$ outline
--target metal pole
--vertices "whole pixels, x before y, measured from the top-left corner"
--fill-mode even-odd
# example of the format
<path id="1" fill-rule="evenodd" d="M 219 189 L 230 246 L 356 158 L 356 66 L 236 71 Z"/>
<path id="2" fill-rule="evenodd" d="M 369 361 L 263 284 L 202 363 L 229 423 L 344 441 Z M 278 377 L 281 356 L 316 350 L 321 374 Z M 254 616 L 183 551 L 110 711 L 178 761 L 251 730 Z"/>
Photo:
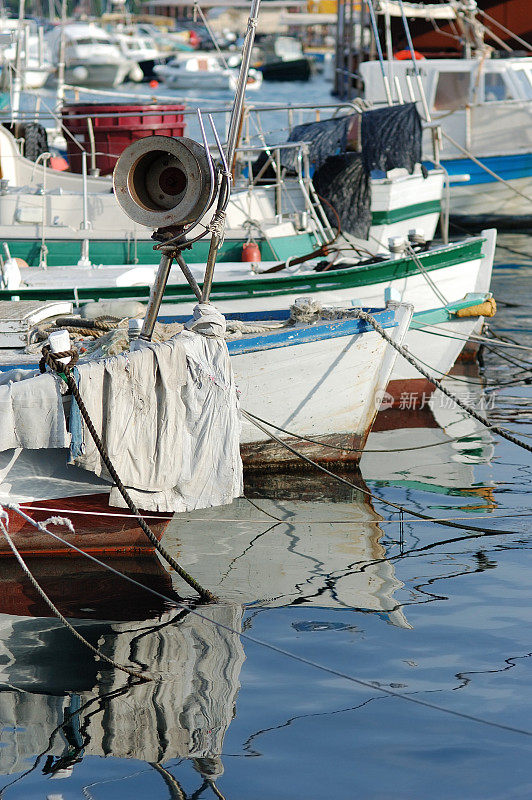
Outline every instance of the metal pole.
<path id="1" fill-rule="evenodd" d="M 175 248 L 170 247 L 161 250 L 161 258 L 155 280 L 150 292 L 150 296 L 147 309 L 142 328 L 139 338 L 147 341 L 151 341 L 155 324 L 158 314 L 166 285 L 175 253 Z"/>
<path id="2" fill-rule="evenodd" d="M 252 4 L 248 21 L 248 25 L 242 53 L 242 59 L 230 122 L 226 148 L 226 157 L 228 165 L 231 167 L 236 149 L 240 126 L 240 122 L 245 95 L 251 59 L 252 50 L 255 37 L 255 31 L 258 20 L 258 15 L 260 4 L 260 0 L 252 0 Z"/>
<path id="3" fill-rule="evenodd" d="M 416 58 L 410 31 L 403 4 L 403 0 L 399 0 L 403 24 L 413 65 L 413 67 L 426 119 L 429 123 L 431 121 L 431 117 L 419 69 Z"/>
<path id="4" fill-rule="evenodd" d="M 230 178 L 229 171 L 233 163 L 238 139 L 240 133 L 244 102 L 252 51 L 260 4 L 260 0 L 252 0 L 246 35 L 243 47 L 242 59 L 229 126 L 226 148 L 226 157 L 224 167 L 224 179 L 220 191 L 218 206 L 211 224 L 213 229 L 205 271 L 201 301 L 203 303 L 209 302 L 209 298 L 212 285 L 215 264 L 218 251 L 224 236 L 225 226 L 225 210 L 229 198 L 230 188 Z"/>
<path id="5" fill-rule="evenodd" d="M 21 65 L 23 28 L 25 8 L 25 0 L 19 0 L 19 10 L 17 30 L 16 50 L 15 61 L 15 71 L 13 83 L 12 114 L 13 122 L 18 120 L 20 105 L 20 97 L 22 85 Z"/>
<path id="6" fill-rule="evenodd" d="M 59 115 L 63 106 L 65 91 L 65 52 L 66 48 L 65 33 L 65 28 L 67 20 L 67 9 L 66 4 L 67 0 L 62 0 L 61 7 L 61 27 L 58 66 L 57 81 L 57 101 L 56 110 Z M 61 131 L 61 124 L 58 119 L 58 130 Z"/>
<path id="7" fill-rule="evenodd" d="M 372 0 L 366 0 L 370 16 L 371 25 L 373 32 L 377 51 L 380 64 L 386 97 L 388 105 L 393 105 L 390 88 L 384 65 L 384 61 L 382 49 L 379 37 L 377 24 L 374 10 Z"/>
<path id="8" fill-rule="evenodd" d="M 202 293 L 200 288 L 195 278 L 190 269 L 186 263 L 181 252 L 177 252 L 175 256 L 175 260 L 181 269 L 187 281 L 195 294 L 197 299 L 201 302 Z"/>

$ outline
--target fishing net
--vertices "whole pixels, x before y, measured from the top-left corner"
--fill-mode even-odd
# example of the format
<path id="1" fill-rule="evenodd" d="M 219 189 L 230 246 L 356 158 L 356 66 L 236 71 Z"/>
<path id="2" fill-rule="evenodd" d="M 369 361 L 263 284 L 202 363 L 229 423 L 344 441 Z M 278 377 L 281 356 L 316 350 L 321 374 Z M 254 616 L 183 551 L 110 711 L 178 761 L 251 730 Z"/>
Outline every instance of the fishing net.
<path id="1" fill-rule="evenodd" d="M 313 181 L 316 191 L 328 202 L 323 204 L 324 209 L 333 227 L 337 228 L 338 222 L 328 203 L 332 205 L 339 215 L 342 231 L 367 240 L 371 224 L 371 192 L 368 174 L 364 168 L 362 153 L 347 152 L 340 155 L 330 156 L 314 174 Z"/>
<path id="2" fill-rule="evenodd" d="M 422 136 L 421 119 L 414 103 L 397 106 L 385 107 L 369 111 L 363 113 L 361 130 L 362 142 L 362 152 L 365 170 L 369 173 L 373 170 L 381 170 L 385 172 L 395 168 L 406 168 L 411 174 L 415 164 L 421 162 L 421 142 Z"/>
<path id="3" fill-rule="evenodd" d="M 333 118 L 317 122 L 308 123 L 297 126 L 293 129 L 287 142 L 307 142 L 309 146 L 309 160 L 314 169 L 319 169 L 330 156 L 340 153 L 344 153 L 346 150 L 349 131 L 353 121 L 353 115 Z M 283 150 L 282 155 L 282 165 L 292 171 L 296 171 L 296 150 Z"/>

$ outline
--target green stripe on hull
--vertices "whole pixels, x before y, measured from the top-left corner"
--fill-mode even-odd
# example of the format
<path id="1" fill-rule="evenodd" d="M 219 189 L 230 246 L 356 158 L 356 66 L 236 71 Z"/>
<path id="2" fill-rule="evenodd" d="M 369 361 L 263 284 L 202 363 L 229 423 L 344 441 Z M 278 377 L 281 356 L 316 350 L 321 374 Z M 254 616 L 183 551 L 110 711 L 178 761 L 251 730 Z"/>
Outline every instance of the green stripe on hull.
<path id="1" fill-rule="evenodd" d="M 127 267 L 137 264 L 158 264 L 161 254 L 153 249 L 154 242 L 147 240 L 138 240 L 136 244 L 131 240 L 95 240 L 90 240 L 89 255 L 93 264 L 108 266 L 121 265 Z M 289 257 L 301 256 L 311 252 L 317 247 L 317 239 L 309 232 L 270 239 L 271 245 L 265 240 L 257 240 L 263 261 L 284 261 Z M 45 241 L 48 249 L 47 262 L 50 267 L 76 265 L 81 255 L 81 240 L 49 240 Z M 39 267 L 40 255 L 40 240 L 10 239 L 2 239 L 8 243 L 11 255 L 22 259 L 32 267 Z M 245 239 L 226 239 L 222 246 L 219 258 L 219 262 L 239 262 L 242 258 L 242 249 Z M 184 252 L 188 263 L 206 263 L 210 239 L 198 241 L 190 250 Z"/>
<path id="2" fill-rule="evenodd" d="M 405 258 L 326 272 L 313 272 L 287 276 L 277 274 L 273 277 L 214 282 L 211 294 L 212 302 L 268 297 L 349 289 L 392 281 L 419 274 L 419 267 L 412 258 Z M 8 300 L 17 297 L 26 300 L 50 300 L 54 299 L 83 300 L 113 299 L 126 297 L 147 300 L 151 289 L 147 286 L 122 287 L 106 286 L 102 287 L 56 288 L 22 288 L 14 290 L 0 290 L 0 299 Z M 417 255 L 426 271 L 435 271 L 481 258 L 484 239 L 477 238 L 464 243 L 451 245 Z M 192 302 L 195 298 L 188 284 L 167 285 L 163 302 Z"/>
<path id="3" fill-rule="evenodd" d="M 411 218 L 419 217 L 433 213 L 440 214 L 441 210 L 441 200 L 434 200 L 425 202 L 386 211 L 376 211 L 372 212 L 372 226 L 396 223 Z"/>

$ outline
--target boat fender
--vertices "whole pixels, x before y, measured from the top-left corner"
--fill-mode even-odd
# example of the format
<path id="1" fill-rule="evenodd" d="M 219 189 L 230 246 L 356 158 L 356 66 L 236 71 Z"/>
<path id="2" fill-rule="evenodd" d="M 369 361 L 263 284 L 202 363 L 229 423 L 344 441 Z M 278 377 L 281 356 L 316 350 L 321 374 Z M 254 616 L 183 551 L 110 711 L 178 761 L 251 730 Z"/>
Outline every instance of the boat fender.
<path id="1" fill-rule="evenodd" d="M 259 246 L 254 242 L 248 242 L 243 244 L 242 249 L 242 262 L 261 262 L 261 255 Z"/>
<path id="2" fill-rule="evenodd" d="M 496 302 L 493 297 L 489 297 L 483 303 L 472 305 L 465 308 L 459 309 L 454 313 L 458 317 L 477 317 L 475 316 L 493 317 L 496 312 Z"/>
<path id="3" fill-rule="evenodd" d="M 57 171 L 65 171 L 69 169 L 69 165 L 67 161 L 61 156 L 52 156 L 49 161 L 50 167 Z"/>
<path id="4" fill-rule="evenodd" d="M 136 63 L 134 63 L 130 70 L 128 74 L 128 78 L 133 82 L 138 83 L 142 81 L 144 77 L 144 74 L 140 66 Z"/>
<path id="5" fill-rule="evenodd" d="M 394 54 L 394 60 L 412 60 L 412 55 L 410 49 L 405 49 L 399 51 Z M 425 56 L 417 51 L 414 51 L 415 60 L 424 60 Z"/>
<path id="6" fill-rule="evenodd" d="M 48 340 L 49 340 L 50 348 L 53 353 L 60 353 L 65 352 L 71 349 L 70 336 L 68 330 L 60 330 L 56 331 L 52 331 L 49 335 Z M 68 364 L 71 359 L 67 357 L 59 359 L 60 363 L 64 365 Z"/>
<path id="7" fill-rule="evenodd" d="M 11 290 L 20 288 L 21 284 L 21 276 L 18 259 L 9 257 L 4 263 L 2 270 L 1 282 L 3 288 Z"/>
<path id="8" fill-rule="evenodd" d="M 103 300 L 96 302 L 91 302 L 87 303 L 81 307 L 81 315 L 83 319 L 95 319 L 99 317 L 111 317 L 119 319 L 139 317 L 144 316 L 146 309 L 145 305 L 137 301 L 131 300 Z"/>

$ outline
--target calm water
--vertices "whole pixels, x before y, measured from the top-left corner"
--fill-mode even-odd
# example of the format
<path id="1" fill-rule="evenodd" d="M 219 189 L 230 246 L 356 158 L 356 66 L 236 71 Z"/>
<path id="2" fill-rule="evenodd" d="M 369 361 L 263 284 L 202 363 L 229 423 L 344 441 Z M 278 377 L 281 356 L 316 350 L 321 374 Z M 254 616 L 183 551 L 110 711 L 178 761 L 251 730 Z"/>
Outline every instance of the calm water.
<path id="1" fill-rule="evenodd" d="M 174 520 L 165 543 L 203 584 L 214 590 L 223 602 L 191 613 L 172 608 L 80 563 L 72 568 L 76 583 L 42 563 L 35 568 L 44 585 L 90 641 L 112 658 L 151 672 L 157 681 L 141 685 L 97 661 L 56 622 L 45 617 L 31 594 L 21 594 L 17 570 L 3 566 L 2 604 L 11 613 L 0 616 L 0 782 L 6 798 L 149 798 L 318 799 L 531 798 L 532 674 L 530 512 L 530 455 L 490 434 L 436 396 L 433 411 L 417 415 L 409 429 L 372 433 L 356 491 L 315 476 L 260 477 L 247 485 L 248 500 Z M 532 240 L 528 234 L 500 235 L 492 290 L 500 303 L 492 329 L 532 347 Z M 460 369 L 451 385 L 477 403 L 483 396 L 489 416 L 531 442 L 532 389 L 515 381 L 523 367 L 485 351 L 483 369 Z M 391 515 L 382 504 L 364 498 L 361 489 L 430 514 L 486 526 L 491 535 L 472 537 L 462 530 Z M 136 566 L 136 577 L 170 597 L 175 588 L 168 573 L 155 562 Z M 262 646 L 256 639 L 328 668 L 329 673 Z M 530 361 L 526 351 L 506 350 L 511 360 Z M 481 722 L 446 713 L 444 709 L 481 718 Z M 402 698 L 424 701 L 440 709 L 414 704 Z M 365 682 L 357 685 L 334 671 Z"/>

